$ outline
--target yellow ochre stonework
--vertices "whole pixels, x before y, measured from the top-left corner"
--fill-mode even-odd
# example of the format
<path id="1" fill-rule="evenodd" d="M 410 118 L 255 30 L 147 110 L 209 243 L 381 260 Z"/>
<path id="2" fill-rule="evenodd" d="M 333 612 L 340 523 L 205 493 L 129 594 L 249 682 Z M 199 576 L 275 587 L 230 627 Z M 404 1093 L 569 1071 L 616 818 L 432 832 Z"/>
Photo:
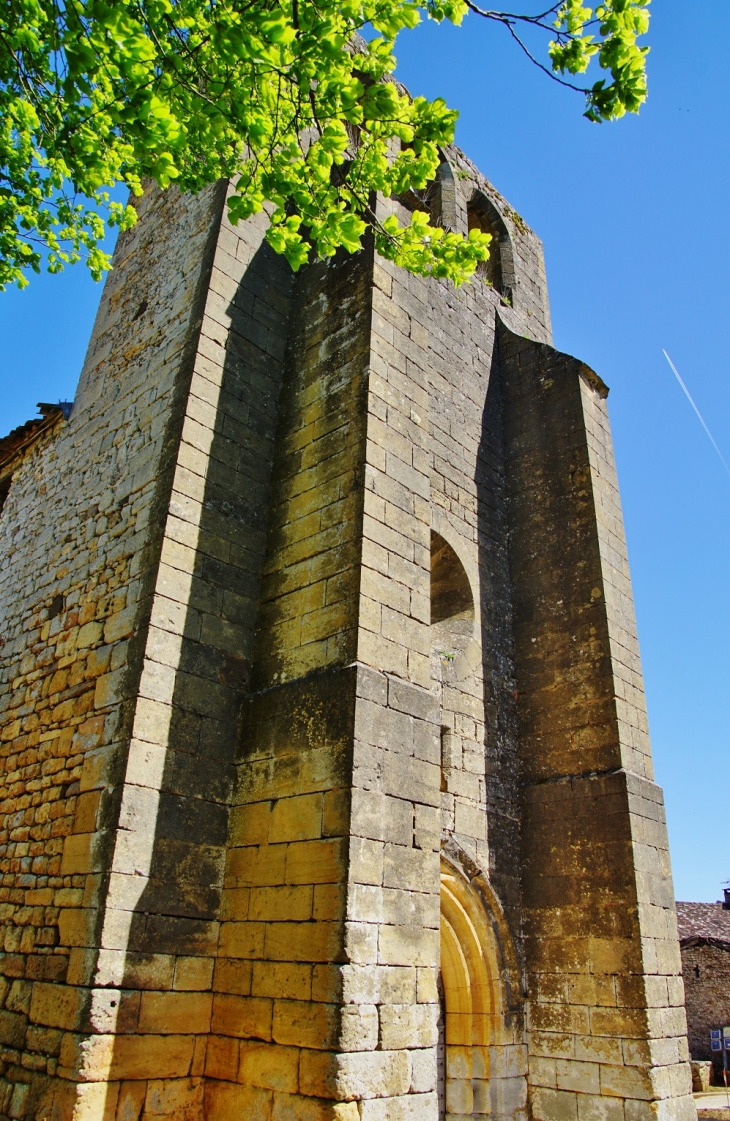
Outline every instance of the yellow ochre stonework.
<path id="1" fill-rule="evenodd" d="M 490 265 L 462 290 L 405 274 L 368 249 L 292 272 L 266 247 L 264 217 L 233 227 L 226 220 L 224 182 L 194 197 L 151 191 L 138 201 L 139 224 L 120 236 L 70 416 L 57 409 L 0 442 L 0 1121 L 467 1121 L 693 1121 L 680 958 L 661 793 L 653 781 L 629 575 L 603 382 L 581 362 L 553 350 L 541 244 L 460 151 L 446 149 L 431 203 L 444 226 L 493 234 Z"/>

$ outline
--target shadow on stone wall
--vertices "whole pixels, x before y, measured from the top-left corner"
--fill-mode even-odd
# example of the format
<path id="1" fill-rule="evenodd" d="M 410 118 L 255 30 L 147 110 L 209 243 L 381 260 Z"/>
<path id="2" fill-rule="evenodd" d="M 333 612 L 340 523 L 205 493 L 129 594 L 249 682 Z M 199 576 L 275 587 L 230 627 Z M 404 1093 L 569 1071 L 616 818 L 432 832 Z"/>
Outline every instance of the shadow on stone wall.
<path id="1" fill-rule="evenodd" d="M 480 580 L 480 619 L 483 662 L 486 736 L 485 750 L 490 862 L 489 877 L 505 911 L 517 947 L 521 944 L 519 768 L 512 630 L 512 598 L 509 567 L 509 513 L 506 494 L 504 412 L 497 337 L 495 341 L 482 422 L 482 434 L 477 457 L 476 478 Z"/>
<path id="2" fill-rule="evenodd" d="M 135 907 L 129 935 L 109 1080 L 140 1078 L 140 1082 L 122 1082 L 116 1115 L 137 1119 L 144 1109 L 145 1078 L 191 1080 L 158 1085 L 157 1096 L 169 1093 L 175 1097 L 157 1104 L 165 1115 L 203 1118 L 204 1038 L 210 1033 L 213 975 L 218 944 L 229 810 L 234 781 L 242 699 L 249 686 L 262 572 L 265 559 L 270 488 L 294 278 L 288 264 L 263 242 L 254 253 L 238 284 L 214 268 L 187 413 L 195 415 L 196 375 L 203 372 L 204 413 L 211 415 L 210 402 L 215 401 L 207 464 L 200 449 L 182 447 L 178 460 L 205 477 L 194 564 L 172 700 L 172 711 L 153 842 L 149 879 Z M 185 496 L 173 491 L 171 514 L 187 518 Z M 215 350 L 225 347 L 224 363 L 216 365 Z"/>

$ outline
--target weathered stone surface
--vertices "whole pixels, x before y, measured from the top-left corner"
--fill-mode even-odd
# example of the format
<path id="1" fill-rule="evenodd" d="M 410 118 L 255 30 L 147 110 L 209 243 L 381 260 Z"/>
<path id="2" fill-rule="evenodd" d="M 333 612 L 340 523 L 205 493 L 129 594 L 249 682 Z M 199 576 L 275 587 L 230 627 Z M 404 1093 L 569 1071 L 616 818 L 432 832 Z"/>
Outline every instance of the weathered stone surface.
<path id="1" fill-rule="evenodd" d="M 464 290 L 403 274 L 368 248 L 292 273 L 265 245 L 265 218 L 228 225 L 222 184 L 194 199 L 151 193 L 142 200 L 140 225 L 120 239 L 70 421 L 56 416 L 0 463 L 0 608 L 4 615 L 0 668 L 0 953 L 0 1117 L 188 1121 L 423 1121 L 491 1115 L 495 1121 L 635 1121 L 692 1115 L 662 795 L 653 783 L 622 525 L 602 383 L 587 367 L 553 350 L 540 242 L 462 154 L 450 148 L 432 195 L 447 226 L 480 225 L 494 236 L 490 265 Z"/>

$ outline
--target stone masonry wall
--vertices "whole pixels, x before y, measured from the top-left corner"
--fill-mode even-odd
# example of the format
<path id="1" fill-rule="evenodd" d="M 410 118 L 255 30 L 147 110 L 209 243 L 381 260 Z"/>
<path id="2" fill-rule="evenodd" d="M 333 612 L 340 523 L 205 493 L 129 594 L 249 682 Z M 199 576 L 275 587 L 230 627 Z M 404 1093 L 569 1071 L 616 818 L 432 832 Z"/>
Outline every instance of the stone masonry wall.
<path id="1" fill-rule="evenodd" d="M 550 341 L 551 331 L 541 245 L 463 153 L 449 152 L 458 175 L 453 186 L 457 199 L 457 229 L 466 232 L 467 200 L 486 196 L 501 214 L 509 234 L 513 295 L 511 308 L 479 277 L 460 290 L 409 276 L 384 264 L 375 274 L 374 306 L 385 329 L 374 328 L 377 352 L 370 385 L 386 385 L 388 399 L 401 395 L 409 373 L 420 368 L 427 370 L 427 394 L 413 402 L 417 410 L 429 407 L 430 526 L 455 549 L 469 576 L 477 626 L 466 637 L 442 634 L 443 626 L 430 635 L 433 683 L 440 695 L 442 736 L 448 737 L 449 771 L 442 797 L 442 830 L 457 835 L 462 846 L 488 869 L 505 908 L 511 913 L 513 936 L 519 941 L 521 931 L 519 874 L 513 856 L 519 845 L 517 777 L 517 747 L 511 655 L 511 601 L 506 543 L 507 532 L 500 392 L 495 370 L 495 309 L 521 334 Z M 492 836 L 487 846 L 487 808 Z M 380 360 L 388 363 L 380 381 Z"/>
<path id="2" fill-rule="evenodd" d="M 267 688 L 254 709 L 270 713 L 263 745 L 243 734 L 240 791 L 229 858 L 230 894 L 226 894 L 226 947 L 236 947 L 240 988 L 215 1004 L 228 1011 L 217 1020 L 215 1109 L 257 1100 L 259 1110 L 274 1109 L 290 1094 L 350 1095 L 356 1074 L 363 1094 L 367 1070 L 392 1109 L 433 1107 L 437 942 L 425 936 L 438 928 L 439 776 L 438 712 L 431 694 L 429 599 L 430 525 L 429 382 L 436 348 L 444 363 L 460 346 L 469 363 L 490 370 L 495 295 L 481 287 L 473 324 L 458 326 L 459 306 L 454 304 L 452 331 L 441 342 L 434 328 L 447 289 L 404 277 L 384 264 L 376 265 L 369 335 L 369 367 L 362 563 L 359 573 L 360 607 L 354 610 L 350 527 L 360 533 L 352 502 L 363 482 L 356 469 L 359 398 L 359 329 L 352 309 L 369 309 L 369 296 L 352 288 L 357 268 L 347 260 L 333 272 L 313 270 L 298 285 L 279 438 L 271 530 L 253 681 Z M 317 687 L 314 682 L 295 688 L 297 676 L 354 657 L 346 636 L 359 619 L 358 661 L 379 670 L 356 694 L 354 756 L 348 761 L 334 744 L 304 752 L 292 732 Z M 484 796 L 477 779 L 475 796 L 462 798 L 456 811 L 463 841 L 487 859 Z M 473 424 L 472 462 L 453 497 L 475 524 L 474 473 L 487 380 L 485 374 Z M 325 885 L 335 902 L 337 879 L 348 874 L 331 833 L 335 819 L 344 830 L 349 814 L 350 856 L 347 912 L 325 909 Z M 468 698 L 446 706 L 466 709 L 460 751 L 477 774 L 483 715 Z M 313 1039 L 326 1051 L 354 1052 L 324 1078 L 312 1080 Z M 333 885 L 308 883 L 292 861 L 308 851 L 320 854 L 322 875 Z M 318 953 L 334 957 L 342 936 L 346 955 L 358 970 L 336 971 L 330 988 L 321 988 L 327 970 Z M 422 1102 L 405 1103 L 416 1091 L 395 1047 L 414 1048 Z M 352 687 L 329 673 L 326 686 L 333 699 Z M 266 1073 L 251 1075 L 250 1048 L 266 1058 Z M 479 313 L 488 336 L 483 353 L 479 348 Z M 332 798 L 340 798 L 344 811 L 332 819 Z M 414 963 L 423 971 L 417 1002 Z M 274 688 L 281 679 L 292 682 L 284 693 Z M 349 799 L 337 789 L 355 782 Z M 470 684 L 479 705 L 480 682 Z M 301 1011 L 310 998 L 320 1006 Z M 318 739 L 309 725 L 308 744 Z M 340 1020 L 337 1000 L 346 1001 Z M 403 973 L 396 987 L 392 970 Z"/>
<path id="3" fill-rule="evenodd" d="M 428 337 L 412 308 L 393 297 L 392 270 L 382 261 L 375 268 L 373 294 L 358 649 L 361 689 L 357 704 L 353 761 L 347 915 L 349 964 L 343 971 L 344 996 L 357 1015 L 372 1024 L 365 1054 L 354 1038 L 343 1058 L 343 1077 L 357 1085 L 382 1084 L 378 1097 L 360 1107 L 363 1118 L 374 1121 L 391 1116 L 406 1119 L 436 1115 L 437 974 L 439 955 L 439 710 L 430 689 L 430 523 Z"/>
<path id="4" fill-rule="evenodd" d="M 56 1031 L 44 1041 L 61 1052 L 60 1074 L 68 1081 L 54 1085 L 57 1109 L 67 1099 L 101 1117 L 143 1108 L 153 1115 L 178 1108 L 201 1109 L 204 1053 L 195 1041 L 209 1032 L 227 813 L 241 691 L 247 686 L 253 651 L 253 631 L 266 538 L 265 516 L 284 347 L 291 275 L 284 263 L 260 245 L 266 222 L 250 223 L 239 232 L 219 228 L 222 188 L 190 203 L 202 243 L 186 227 L 174 191 L 162 205 L 158 227 L 148 218 L 136 229 L 131 259 L 154 269 L 150 240 L 167 259 L 172 293 L 165 303 L 125 270 L 126 241 L 121 240 L 107 294 L 118 284 L 126 299 L 142 300 L 122 318 L 138 345 L 113 352 L 125 366 L 139 353 L 145 395 L 162 396 L 168 427 L 157 426 L 166 458 L 148 458 L 146 471 L 155 481 L 157 500 L 148 532 L 133 539 L 137 567 L 157 534 L 146 585 L 147 602 L 135 632 L 138 685 L 120 673 L 103 680 L 107 703 L 117 702 L 126 689 L 139 696 L 115 747 L 92 754 L 81 776 L 83 802 L 121 807 L 121 824 L 112 853 L 105 847 L 93 809 L 76 818 L 62 858 L 69 875 L 112 862 L 112 879 L 96 881 L 96 895 L 78 890 L 67 899 L 73 982 L 78 991 L 44 990 L 50 1009 L 30 1010 Z M 190 253 L 204 282 L 197 314 L 185 287 L 185 267 L 176 268 L 173 246 Z M 174 312 L 178 307 L 188 329 L 187 366 L 175 366 Z M 12 1091 L 18 1108 L 32 1112 L 42 1088 L 37 1081 L 24 1107 L 27 1085 Z M 115 321 L 103 304 L 95 333 L 107 342 Z M 145 315 L 163 346 L 161 363 L 145 334 Z M 175 406 L 175 377 L 182 377 L 182 404 Z M 86 405 L 82 380 L 75 417 Z M 122 432 L 113 448 L 129 453 Z M 170 331 L 159 331 L 158 315 L 168 318 Z M 99 483 L 93 463 L 88 470 L 89 482 Z M 212 235 L 216 261 L 204 248 Z M 28 1077 L 10 1068 L 11 1081 Z M 122 620 L 134 631 L 129 611 Z M 76 1078 L 91 1081 L 73 1089 Z M 21 493 L 16 472 L 14 497 Z"/>
<path id="5" fill-rule="evenodd" d="M 544 1119 L 591 1116 L 600 1098 L 611 1097 L 615 1117 L 693 1116 L 686 1048 L 683 999 L 661 792 L 652 782 L 624 541 L 602 383 L 577 361 L 501 329 L 501 343 L 509 485 L 513 522 L 510 546 L 523 789 L 522 860 L 526 959 L 529 996 L 529 1076 L 534 1117 Z"/>
<path id="6" fill-rule="evenodd" d="M 491 1115 L 494 1121 L 661 1121 L 688 1117 L 676 943 L 661 799 L 651 775 L 630 591 L 601 382 L 584 367 L 552 350 L 541 244 L 462 153 L 450 149 L 450 176 L 442 175 L 443 220 L 462 230 L 481 213 L 496 231 L 494 267 L 501 293 L 478 278 L 463 290 L 404 274 L 372 251 L 315 263 L 296 277 L 265 245 L 266 215 L 233 229 L 224 214 L 224 184 L 194 199 L 147 194 L 139 226 L 120 240 L 73 413 L 18 461 L 0 526 L 0 602 L 7 617 L 0 742 L 7 744 L 5 877 L 0 1116 L 61 1121 L 230 1121 L 430 1121 Z M 472 940 L 464 992 L 438 993 L 444 881 L 448 881 L 452 923 Z M 435 548 L 463 582 L 459 611 L 435 620 L 430 592 Z"/>
<path id="7" fill-rule="evenodd" d="M 353 661 L 356 651 L 356 604 L 360 537 L 362 530 L 362 493 L 366 382 L 369 352 L 371 251 L 366 250 L 354 261 L 338 257 L 332 263 L 315 265 L 299 278 L 288 337 L 287 368 L 279 420 L 267 553 L 258 622 L 253 685 L 260 689 L 328 667 Z"/>
<path id="8" fill-rule="evenodd" d="M 722 1067 L 722 1056 L 710 1050 L 710 1030 L 730 1026 L 730 947 L 726 944 L 703 939 L 692 939 L 683 943 L 681 950 L 688 1028 L 689 1049 L 692 1060 L 713 1060 L 718 1072 Z"/>
<path id="9" fill-rule="evenodd" d="M 119 810 L 118 785 L 140 671 L 140 648 L 149 612 L 150 580 L 160 547 L 158 524 L 170 468 L 168 452 L 180 419 L 178 386 L 189 374 L 191 320 L 209 255 L 207 247 L 222 195 L 214 189 L 196 201 L 146 195 L 141 201 L 139 226 L 119 239 L 114 272 L 107 283 L 70 422 L 31 448 L 14 470 L 10 493 L 0 523 L 0 608 L 3 634 L 0 739 L 3 744 L 3 1009 L 0 1027 L 4 1081 L 0 1111 L 24 1117 L 34 1073 L 54 1075 L 67 1063 L 67 1030 L 79 1027 L 88 1017 L 88 995 L 89 947 L 99 946 L 98 908 L 103 899 Z M 159 235 L 168 223 L 177 224 L 174 242 Z"/>
<path id="10" fill-rule="evenodd" d="M 122 825 L 115 849 L 94 993 L 96 1004 L 120 1008 L 118 1015 L 93 1020 L 94 1036 L 76 1039 L 73 1070 L 86 1079 L 95 1079 L 108 1116 L 175 1114 L 198 1118 L 203 1108 L 205 1056 L 213 1013 L 214 963 L 220 931 L 220 907 L 239 712 L 253 661 L 254 628 L 266 539 L 266 517 L 291 289 L 291 271 L 263 243 L 265 217 L 234 232 L 224 218 L 219 231 L 199 333 L 171 491 L 122 798 Z"/>
<path id="11" fill-rule="evenodd" d="M 238 1109 L 262 1118 L 283 1116 L 287 1109 L 318 1109 L 317 1100 L 337 1097 L 321 1058 L 337 1048 L 340 1035 L 338 961 L 342 961 L 354 704 L 354 673 L 339 669 L 354 661 L 356 648 L 366 386 L 370 317 L 368 256 L 311 268 L 296 284 L 278 428 L 268 536 L 252 675 L 256 696 L 244 704 L 238 772 L 233 797 L 208 1064 L 207 1116 L 223 1121 Z"/>

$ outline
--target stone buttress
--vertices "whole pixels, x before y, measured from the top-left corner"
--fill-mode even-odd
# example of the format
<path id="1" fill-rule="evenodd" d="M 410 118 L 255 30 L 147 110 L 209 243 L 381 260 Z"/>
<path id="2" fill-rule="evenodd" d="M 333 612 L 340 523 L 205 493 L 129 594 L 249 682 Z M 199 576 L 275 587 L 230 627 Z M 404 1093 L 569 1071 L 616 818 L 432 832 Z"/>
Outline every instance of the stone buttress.
<path id="1" fill-rule="evenodd" d="M 223 183 L 192 199 L 171 191 L 142 198 L 138 226 L 120 237 L 70 419 L 54 418 L 29 440 L 0 441 L 1 781 L 0 1117 L 53 1121 L 466 1121 L 690 1121 L 693 1116 L 676 923 L 661 794 L 653 782 L 632 601 L 603 383 L 589 368 L 553 349 L 540 242 L 458 149 L 447 149 L 430 202 L 451 229 L 479 226 L 494 236 L 491 262 L 462 290 L 411 276 L 379 259 L 372 248 L 311 265 L 296 276 L 266 247 L 264 218 L 230 227 Z"/>

